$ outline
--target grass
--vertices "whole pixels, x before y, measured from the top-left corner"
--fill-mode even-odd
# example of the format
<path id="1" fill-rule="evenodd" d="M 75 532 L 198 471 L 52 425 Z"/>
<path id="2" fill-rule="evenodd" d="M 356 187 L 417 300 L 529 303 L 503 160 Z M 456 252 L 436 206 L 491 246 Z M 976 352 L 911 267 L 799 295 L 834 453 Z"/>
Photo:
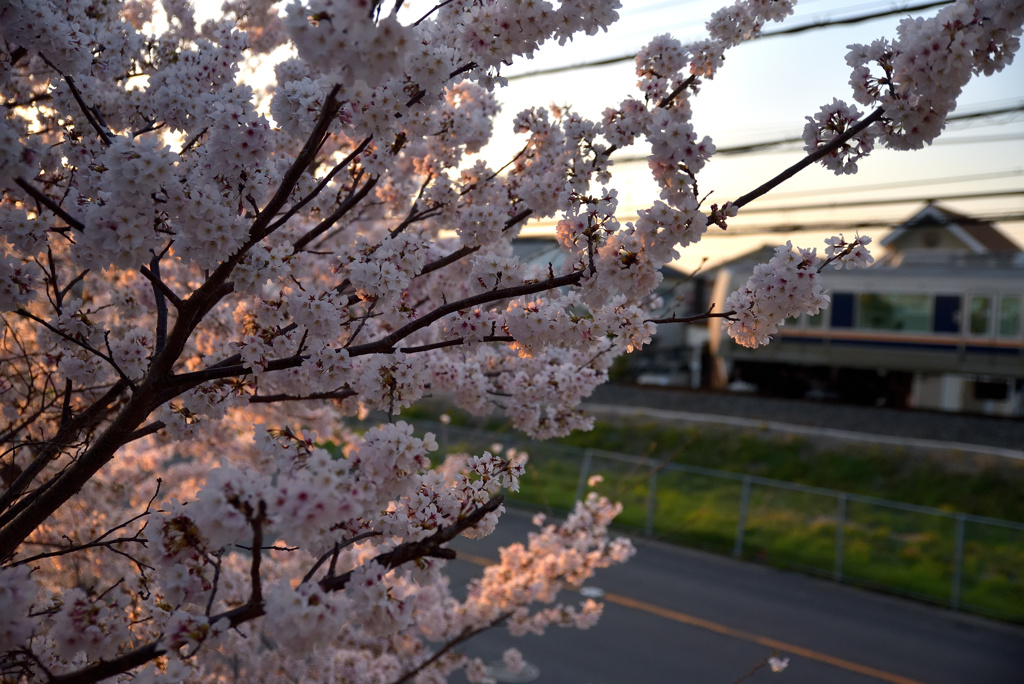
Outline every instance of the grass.
<path id="1" fill-rule="evenodd" d="M 636 530 L 649 530 L 659 539 L 728 554 L 735 545 L 742 487 L 741 480 L 663 469 L 658 472 L 652 518 L 649 467 L 603 458 L 598 450 L 644 456 L 663 464 L 674 463 L 758 476 L 980 516 L 1024 521 L 1024 468 L 973 462 L 954 455 L 926 456 L 900 449 L 812 443 L 805 439 L 759 431 L 740 431 L 701 426 L 667 426 L 656 423 L 598 424 L 593 431 L 547 442 L 528 443 L 512 433 L 454 442 L 458 424 L 470 422 L 465 416 L 453 416 L 451 448 L 477 451 L 491 447 L 496 438 L 526 450 L 532 455 L 520 491 L 510 499 L 529 506 L 564 511 L 572 507 L 579 484 L 583 450 L 593 448 L 591 473 L 601 473 L 605 480 L 595 489 L 625 505 L 617 524 Z M 842 579 L 947 605 L 953 600 L 955 519 L 847 500 L 843 530 Z M 829 576 L 836 570 L 837 497 L 754 485 L 750 491 L 742 556 L 763 562 Z M 959 600 L 960 607 L 1024 623 L 1024 532 L 966 522 Z M 500 422 L 492 421 L 484 427 L 502 429 Z"/>

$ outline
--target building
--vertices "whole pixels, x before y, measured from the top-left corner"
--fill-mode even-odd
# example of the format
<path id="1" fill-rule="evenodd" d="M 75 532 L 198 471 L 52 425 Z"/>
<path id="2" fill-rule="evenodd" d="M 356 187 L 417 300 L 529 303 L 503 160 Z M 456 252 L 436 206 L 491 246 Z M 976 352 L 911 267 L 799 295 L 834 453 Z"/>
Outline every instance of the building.
<path id="1" fill-rule="evenodd" d="M 770 345 L 752 351 L 721 337 L 720 326 L 710 326 L 718 348 L 713 362 L 721 369 L 720 382 L 741 382 L 762 392 L 885 405 L 1014 416 L 1024 415 L 1024 253 L 994 226 L 929 204 L 881 240 L 883 251 L 872 268 L 847 271 L 826 270 L 821 276 L 833 302 L 821 315 L 788 322 Z M 746 255 L 718 270 L 716 291 L 721 298 L 746 279 L 752 255 Z"/>

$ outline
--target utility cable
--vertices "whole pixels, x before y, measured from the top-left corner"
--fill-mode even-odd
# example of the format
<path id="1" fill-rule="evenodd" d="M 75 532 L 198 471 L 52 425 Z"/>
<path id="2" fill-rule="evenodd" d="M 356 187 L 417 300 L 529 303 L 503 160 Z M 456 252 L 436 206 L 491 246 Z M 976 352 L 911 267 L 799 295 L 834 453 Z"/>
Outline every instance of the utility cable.
<path id="1" fill-rule="evenodd" d="M 945 5 L 951 4 L 952 0 L 942 0 L 937 2 L 931 2 L 884 11 L 860 15 L 843 19 L 825 20 L 779 30 L 762 33 L 750 39 L 752 40 L 789 35 L 841 25 L 847 25 L 854 24 L 894 15 L 915 12 Z M 558 67 L 537 70 L 505 77 L 510 81 L 551 74 L 609 65 L 634 60 L 636 52 L 625 55 Z"/>
<path id="2" fill-rule="evenodd" d="M 741 145 L 725 147 L 716 149 L 715 155 L 726 155 L 745 154 L 759 152 L 769 148 L 790 144 L 803 143 L 803 138 L 792 137 Z M 1014 106 L 951 116 L 946 119 L 947 122 L 955 122 L 965 120 L 995 116 L 1011 113 L 1024 112 L 1024 102 Z M 648 155 L 628 155 L 614 158 L 615 163 L 620 165 L 648 161 Z M 971 142 L 978 142 L 976 139 Z"/>

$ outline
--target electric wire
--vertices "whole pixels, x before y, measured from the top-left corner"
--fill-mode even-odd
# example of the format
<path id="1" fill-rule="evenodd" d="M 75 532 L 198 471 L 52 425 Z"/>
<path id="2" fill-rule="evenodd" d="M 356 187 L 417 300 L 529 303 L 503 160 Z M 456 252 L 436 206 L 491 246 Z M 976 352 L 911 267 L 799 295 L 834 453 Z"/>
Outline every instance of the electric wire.
<path id="1" fill-rule="evenodd" d="M 894 15 L 920 11 L 950 4 L 952 0 L 942 0 L 938 2 L 931 2 L 910 6 L 905 6 L 880 12 L 869 13 L 843 19 L 830 19 L 762 33 L 749 40 L 755 40 L 780 36 L 785 36 L 842 25 L 850 25 Z M 519 74 L 510 75 L 506 77 L 509 81 L 603 66 L 635 60 L 636 52 L 632 53 L 604 59 L 588 61 L 575 64 L 536 70 Z"/>

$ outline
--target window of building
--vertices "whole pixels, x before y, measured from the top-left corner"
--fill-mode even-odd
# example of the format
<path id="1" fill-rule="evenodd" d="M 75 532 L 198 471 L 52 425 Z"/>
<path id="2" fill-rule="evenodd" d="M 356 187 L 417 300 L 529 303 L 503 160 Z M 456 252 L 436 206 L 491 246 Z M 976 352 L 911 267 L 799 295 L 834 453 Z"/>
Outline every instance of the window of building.
<path id="1" fill-rule="evenodd" d="M 910 332 L 926 332 L 931 330 L 933 307 L 930 295 L 919 294 L 888 294 L 862 294 L 859 298 L 858 327 L 873 330 L 903 331 Z"/>
<path id="2" fill-rule="evenodd" d="M 974 383 L 974 397 L 978 400 L 986 400 L 1005 401 L 1009 395 L 1009 386 L 1007 382 L 1002 380 L 998 381 L 976 380 Z"/>

